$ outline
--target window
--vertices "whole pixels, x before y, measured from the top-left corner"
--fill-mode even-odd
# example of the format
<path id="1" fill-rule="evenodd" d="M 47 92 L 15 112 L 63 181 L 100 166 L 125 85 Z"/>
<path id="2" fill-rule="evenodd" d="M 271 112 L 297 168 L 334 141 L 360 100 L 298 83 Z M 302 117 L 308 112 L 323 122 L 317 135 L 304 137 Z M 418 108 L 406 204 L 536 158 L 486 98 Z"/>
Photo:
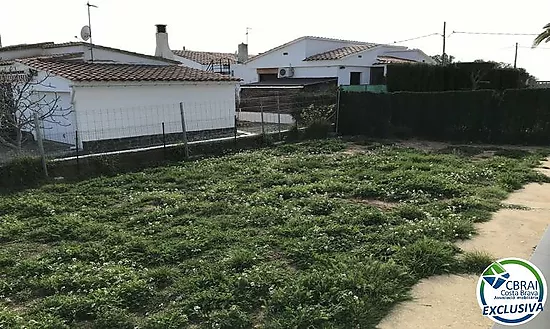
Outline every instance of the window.
<path id="1" fill-rule="evenodd" d="M 350 85 L 360 85 L 361 83 L 361 72 L 350 72 Z"/>
<path id="2" fill-rule="evenodd" d="M 370 84 L 373 85 L 381 85 L 385 84 L 384 67 L 371 67 L 370 70 Z"/>
<path id="3" fill-rule="evenodd" d="M 259 74 L 259 80 L 260 82 L 265 81 L 270 81 L 277 80 L 278 78 L 278 74 L 276 73 L 262 73 L 264 74 Z"/>
<path id="4" fill-rule="evenodd" d="M 288 52 L 285 52 L 284 51 L 283 56 L 287 56 L 288 54 Z"/>

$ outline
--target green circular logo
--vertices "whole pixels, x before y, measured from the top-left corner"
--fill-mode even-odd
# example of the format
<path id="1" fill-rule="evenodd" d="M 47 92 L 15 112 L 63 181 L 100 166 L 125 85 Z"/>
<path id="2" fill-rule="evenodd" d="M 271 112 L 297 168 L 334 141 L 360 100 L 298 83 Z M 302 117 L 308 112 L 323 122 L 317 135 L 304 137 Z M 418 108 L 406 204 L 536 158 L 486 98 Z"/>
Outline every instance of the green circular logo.
<path id="1" fill-rule="evenodd" d="M 546 299 L 547 284 L 542 272 L 533 264 L 528 261 L 517 258 L 506 258 L 497 261 L 486 268 L 478 281 L 477 290 L 477 298 L 483 315 L 502 325 L 509 326 L 515 326 L 527 323 L 544 310 Z"/>

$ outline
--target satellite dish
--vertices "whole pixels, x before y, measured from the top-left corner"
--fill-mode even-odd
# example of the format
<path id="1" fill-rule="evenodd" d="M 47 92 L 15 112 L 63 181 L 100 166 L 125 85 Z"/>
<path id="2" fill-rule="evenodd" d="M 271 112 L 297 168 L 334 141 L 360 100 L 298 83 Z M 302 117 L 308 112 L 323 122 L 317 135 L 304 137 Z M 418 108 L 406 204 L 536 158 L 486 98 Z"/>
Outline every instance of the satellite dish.
<path id="1" fill-rule="evenodd" d="M 81 38 L 85 41 L 86 41 L 90 38 L 91 34 L 90 27 L 86 25 L 82 27 L 81 32 Z"/>

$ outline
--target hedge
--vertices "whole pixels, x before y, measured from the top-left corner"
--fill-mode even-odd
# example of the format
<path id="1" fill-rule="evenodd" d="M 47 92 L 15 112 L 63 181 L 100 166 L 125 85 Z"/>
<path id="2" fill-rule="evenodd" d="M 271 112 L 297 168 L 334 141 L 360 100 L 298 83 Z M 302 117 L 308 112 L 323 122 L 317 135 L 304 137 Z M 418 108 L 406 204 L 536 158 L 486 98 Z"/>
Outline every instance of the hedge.
<path id="1" fill-rule="evenodd" d="M 550 144 L 550 89 L 515 89 L 498 92 L 489 90 L 437 92 L 425 93 L 401 92 L 384 94 L 343 92 L 341 96 L 338 125 L 338 131 L 345 135 L 364 135 L 376 137 L 405 136 L 439 140 L 458 141 L 472 141 L 496 143 L 529 144 Z"/>
<path id="2" fill-rule="evenodd" d="M 501 90 L 519 88 L 524 88 L 527 84 L 527 80 L 530 76 L 522 69 L 514 69 L 496 68 L 494 63 L 458 63 L 446 66 L 440 66 L 424 64 L 392 64 L 387 67 L 386 81 L 388 92 L 404 91 L 423 92 L 465 90 L 482 89 Z M 472 75 L 478 75 L 480 81 L 475 89 L 472 82 Z"/>

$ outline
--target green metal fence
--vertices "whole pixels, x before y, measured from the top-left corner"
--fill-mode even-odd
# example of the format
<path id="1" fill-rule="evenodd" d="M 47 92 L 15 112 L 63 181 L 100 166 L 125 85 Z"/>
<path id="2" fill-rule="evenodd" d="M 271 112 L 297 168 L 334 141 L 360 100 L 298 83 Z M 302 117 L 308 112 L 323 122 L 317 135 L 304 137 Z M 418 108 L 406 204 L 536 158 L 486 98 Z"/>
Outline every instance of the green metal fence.
<path id="1" fill-rule="evenodd" d="M 386 93 L 387 91 L 387 86 L 385 85 L 344 85 L 346 86 L 341 86 L 342 90 L 342 91 L 353 92 L 365 92 L 382 93 Z"/>

